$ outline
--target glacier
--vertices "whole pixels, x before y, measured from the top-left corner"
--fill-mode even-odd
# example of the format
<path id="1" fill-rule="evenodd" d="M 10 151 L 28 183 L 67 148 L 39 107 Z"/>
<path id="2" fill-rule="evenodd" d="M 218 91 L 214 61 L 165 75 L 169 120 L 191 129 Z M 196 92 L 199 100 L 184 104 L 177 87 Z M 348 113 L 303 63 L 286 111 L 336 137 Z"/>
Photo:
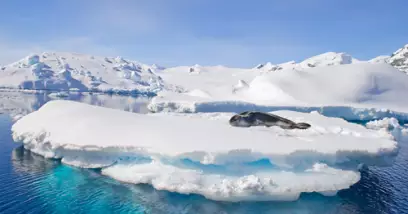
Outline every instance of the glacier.
<path id="1" fill-rule="evenodd" d="M 327 116 L 339 117 L 349 120 L 361 120 L 366 121 L 380 119 L 387 117 L 394 117 L 403 122 L 408 121 L 408 99 L 405 95 L 408 90 L 408 76 L 404 73 L 385 63 L 375 63 L 359 62 L 361 63 L 311 68 L 304 70 L 285 70 L 267 73 L 248 72 L 243 70 L 227 69 L 220 67 L 202 67 L 200 74 L 190 74 L 181 68 L 168 69 L 160 73 L 164 81 L 172 82 L 184 88 L 185 92 L 179 93 L 168 91 L 161 91 L 152 100 L 148 107 L 153 112 L 176 112 L 185 113 L 208 112 L 237 112 L 249 110 L 268 111 L 285 110 L 294 110 L 304 112 L 317 111 Z"/>
<path id="2" fill-rule="evenodd" d="M 229 201 L 296 200 L 302 192 L 316 192 L 329 196 L 358 182 L 360 178 L 358 170 L 361 164 L 372 165 L 389 165 L 398 151 L 398 144 L 395 137 L 392 133 L 373 128 L 381 125 L 366 126 L 349 123 L 343 119 L 325 117 L 317 112 L 305 113 L 290 111 L 276 111 L 272 113 L 297 121 L 308 122 L 313 126 L 307 130 L 284 130 L 278 127 L 267 128 L 263 127 L 239 128 L 229 126 L 228 120 L 232 113 L 202 113 L 194 114 L 172 113 L 142 114 L 133 113 L 70 101 L 56 100 L 47 103 L 38 110 L 21 118 L 13 125 L 12 129 L 14 141 L 24 143 L 25 148 L 48 158 L 57 158 L 66 164 L 87 168 L 101 168 L 103 174 L 124 182 L 150 184 L 157 189 L 172 191 L 185 194 L 196 193 L 214 200 Z"/>
<path id="3" fill-rule="evenodd" d="M 160 77 L 154 73 L 162 68 L 155 65 L 150 66 L 142 63 L 125 59 L 121 57 L 103 57 L 76 53 L 60 52 L 45 52 L 40 54 L 32 54 L 14 63 L 1 67 L 0 76 L 0 88 L 5 89 L 30 90 L 63 91 L 98 92 L 133 95 L 134 94 L 154 94 L 155 92 L 164 88 L 163 82 Z"/>
<path id="4" fill-rule="evenodd" d="M 52 52 L 34 53 L 16 62 L 6 65 L 0 66 L 0 90 L 41 90 L 57 92 L 63 91 L 98 92 L 136 96 L 140 94 L 154 96 L 160 91 L 189 92 L 195 88 L 186 87 L 186 82 L 181 83 L 175 78 L 167 78 L 163 81 L 162 77 L 170 73 L 174 74 L 178 71 L 199 78 L 209 71 L 213 73 L 219 70 L 219 79 L 224 76 L 234 80 L 232 84 L 237 84 L 241 80 L 234 77 L 240 77 L 247 82 L 253 81 L 256 76 L 275 72 L 304 71 L 316 68 L 329 68 L 338 66 L 364 63 L 375 64 L 388 64 L 406 73 L 407 45 L 388 56 L 380 56 L 368 61 L 362 61 L 354 58 L 346 53 L 327 52 L 304 60 L 298 63 L 293 61 L 277 64 L 268 63 L 259 65 L 254 68 L 231 68 L 223 66 L 202 66 L 197 64 L 192 66 L 182 66 L 167 68 L 155 64 L 149 65 L 136 61 L 123 58 L 119 56 L 115 57 L 104 57 L 77 53 L 61 52 Z M 223 75 L 224 72 L 231 75 Z M 231 86 L 228 80 L 228 85 L 223 86 Z"/>
<path id="5" fill-rule="evenodd" d="M 177 86 L 178 91 L 166 90 L 159 91 L 150 104 L 149 109 L 153 112 L 181 112 L 185 113 L 208 112 L 236 112 L 248 110 L 273 111 L 286 109 L 306 112 L 317 111 L 327 116 L 341 117 L 350 120 L 362 120 L 366 121 L 379 119 L 387 117 L 394 117 L 403 122 L 407 122 L 408 100 L 405 95 L 408 88 L 408 78 L 404 70 L 404 63 L 408 60 L 406 52 L 406 45 L 389 56 L 382 56 L 366 61 L 360 61 L 345 53 L 330 52 L 315 56 L 298 63 L 293 61 L 275 65 L 271 63 L 261 64 L 252 69 L 232 68 L 221 66 L 207 66 L 195 65 L 191 67 L 182 66 L 165 69 L 158 72 L 164 82 Z"/>

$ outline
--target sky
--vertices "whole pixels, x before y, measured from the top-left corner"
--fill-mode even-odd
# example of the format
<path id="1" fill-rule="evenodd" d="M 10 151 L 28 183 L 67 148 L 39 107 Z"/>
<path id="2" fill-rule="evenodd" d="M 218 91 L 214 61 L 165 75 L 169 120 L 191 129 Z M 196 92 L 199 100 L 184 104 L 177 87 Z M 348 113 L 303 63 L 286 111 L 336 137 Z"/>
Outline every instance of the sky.
<path id="1" fill-rule="evenodd" d="M 292 60 L 299 61 L 315 55 L 330 51 L 347 53 L 358 59 L 365 60 L 381 55 L 388 55 L 408 43 L 408 32 L 406 14 L 408 0 L 259 0 L 243 1 L 221 0 L 39 0 L 32 1 L 21 0 L 1 1 L 0 26 L 0 64 L 13 62 L 31 53 L 50 51 L 65 51 L 104 56 L 120 56 L 150 64 L 155 63 L 166 66 L 187 65 L 197 64 L 204 65 L 222 65 L 234 67 L 251 67 L 264 62 L 280 63 Z"/>

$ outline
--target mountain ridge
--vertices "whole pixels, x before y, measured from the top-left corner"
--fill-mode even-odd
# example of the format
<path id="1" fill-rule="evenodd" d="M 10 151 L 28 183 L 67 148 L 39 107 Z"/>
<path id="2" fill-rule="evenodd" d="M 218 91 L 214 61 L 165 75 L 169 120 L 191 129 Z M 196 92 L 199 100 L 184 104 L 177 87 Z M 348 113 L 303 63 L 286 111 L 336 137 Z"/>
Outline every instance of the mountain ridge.
<path id="1" fill-rule="evenodd" d="M 217 66 L 202 66 L 197 64 L 190 66 L 179 66 L 166 68 L 156 64 L 148 65 L 137 61 L 125 59 L 119 56 L 115 57 L 107 57 L 90 55 L 78 53 L 62 52 L 44 52 L 40 54 L 32 54 L 20 60 L 5 66 L 0 66 L 0 88 L 7 89 L 38 90 L 65 91 L 81 91 L 85 92 L 92 91 L 107 93 L 132 94 L 155 94 L 159 91 L 166 90 L 182 92 L 185 89 L 179 87 L 176 83 L 162 78 L 162 76 L 177 75 L 173 72 L 187 73 L 189 75 L 201 75 L 210 71 L 230 72 L 233 76 L 243 72 L 251 72 L 255 71 L 264 72 L 272 72 L 284 70 L 302 70 L 320 67 L 324 67 L 363 63 L 385 63 L 390 65 L 399 70 L 408 74 L 408 45 L 405 45 L 389 56 L 379 56 L 367 61 L 361 61 L 344 52 L 328 52 L 308 58 L 300 62 L 290 61 L 280 64 L 264 63 L 252 68 L 232 68 L 219 65 Z M 230 78 L 226 76 L 222 78 Z"/>
<path id="2" fill-rule="evenodd" d="M 40 54 L 31 54 L 24 58 L 16 62 L 1 67 L 0 76 L 0 84 L 2 88 L 30 89 L 39 90 L 62 90 L 66 91 L 70 90 L 89 91 L 114 92 L 131 93 L 148 93 L 153 92 L 158 88 L 160 89 L 163 85 L 161 78 L 155 73 L 163 68 L 159 66 L 155 65 L 150 66 L 136 61 L 125 59 L 121 57 L 103 57 L 77 53 L 61 52 L 44 52 Z"/>
<path id="3" fill-rule="evenodd" d="M 292 63 L 288 64 L 287 63 L 275 64 L 268 62 L 263 64 L 259 64 L 252 69 L 258 69 L 258 70 L 270 72 L 271 71 L 276 71 L 288 69 L 296 69 L 300 70 L 305 69 L 316 67 L 321 67 L 337 65 L 348 64 L 360 63 L 364 62 L 373 63 L 386 63 L 391 65 L 401 71 L 408 73 L 408 43 L 401 48 L 396 51 L 392 54 L 388 55 L 381 55 L 369 60 L 363 61 L 364 60 L 359 60 L 344 52 L 328 52 L 307 58 L 300 62 L 290 61 Z"/>

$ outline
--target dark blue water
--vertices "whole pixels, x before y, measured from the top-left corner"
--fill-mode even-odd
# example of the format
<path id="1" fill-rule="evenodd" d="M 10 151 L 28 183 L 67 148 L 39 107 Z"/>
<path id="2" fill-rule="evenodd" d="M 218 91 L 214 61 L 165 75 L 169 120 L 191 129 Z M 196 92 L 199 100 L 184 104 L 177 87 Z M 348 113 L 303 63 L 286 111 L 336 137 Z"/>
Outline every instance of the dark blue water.
<path id="1" fill-rule="evenodd" d="M 408 213 L 408 148 L 405 142 L 400 143 L 401 147 L 398 157 L 392 167 L 378 168 L 373 167 L 362 170 L 362 180 L 349 189 L 341 191 L 334 197 L 326 197 L 316 194 L 304 194 L 297 202 L 259 202 L 231 203 L 210 201 L 198 195 L 185 195 L 163 191 L 158 191 L 147 185 L 134 185 L 121 183 L 101 175 L 98 171 L 85 169 L 81 169 L 64 165 L 56 160 L 45 159 L 26 150 L 19 144 L 13 142 L 10 130 L 13 122 L 7 114 L 1 114 L 0 119 L 0 213 L 4 214 L 29 213 L 258 213 L 379 213 Z"/>

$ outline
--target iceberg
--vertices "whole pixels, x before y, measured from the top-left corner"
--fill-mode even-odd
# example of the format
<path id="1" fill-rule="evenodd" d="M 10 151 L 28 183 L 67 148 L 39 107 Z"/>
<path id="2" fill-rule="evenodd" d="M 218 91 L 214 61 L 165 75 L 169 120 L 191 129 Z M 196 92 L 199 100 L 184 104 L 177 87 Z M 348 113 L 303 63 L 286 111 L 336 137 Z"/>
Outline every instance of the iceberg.
<path id="1" fill-rule="evenodd" d="M 360 180 L 360 174 L 357 169 L 363 164 L 372 165 L 388 164 L 397 153 L 398 145 L 392 134 L 374 129 L 368 129 L 362 125 L 349 123 L 343 119 L 325 117 L 317 112 L 305 113 L 290 111 L 276 111 L 272 113 L 299 122 L 307 122 L 313 126 L 306 130 L 284 130 L 278 127 L 256 127 L 244 128 L 232 127 L 227 123 L 232 113 L 216 113 L 182 114 L 173 113 L 139 114 L 63 100 L 55 100 L 47 103 L 38 110 L 20 118 L 12 127 L 13 137 L 16 142 L 22 142 L 25 148 L 48 158 L 57 158 L 66 164 L 87 168 L 101 168 L 103 174 L 124 182 L 151 184 L 154 188 L 188 194 L 199 194 L 213 200 L 234 201 L 296 200 L 303 192 L 316 192 L 326 195 L 334 195 L 337 191 L 348 188 Z"/>
<path id="2" fill-rule="evenodd" d="M 292 201 L 297 200 L 301 192 L 318 192 L 324 195 L 330 196 L 336 194 L 337 190 L 349 188 L 353 184 L 360 180 L 360 173 L 348 170 L 333 169 L 324 164 L 316 164 L 311 168 L 301 172 L 269 171 L 253 174 L 246 176 L 231 176 L 219 174 L 205 173 L 198 170 L 186 169 L 176 167 L 155 162 L 141 164 L 119 164 L 103 169 L 101 173 L 123 182 L 136 183 L 147 183 L 153 185 L 156 189 L 189 194 L 193 193 L 202 195 L 209 199 L 223 201 Z"/>
<path id="3" fill-rule="evenodd" d="M 404 142 L 404 143 L 408 141 L 408 128 L 405 126 L 400 125 L 400 122 L 395 118 L 389 118 L 387 117 L 380 120 L 376 120 L 368 122 L 365 126 L 369 129 L 378 130 L 383 132 L 386 133 L 386 132 L 391 133 L 398 142 Z"/>

